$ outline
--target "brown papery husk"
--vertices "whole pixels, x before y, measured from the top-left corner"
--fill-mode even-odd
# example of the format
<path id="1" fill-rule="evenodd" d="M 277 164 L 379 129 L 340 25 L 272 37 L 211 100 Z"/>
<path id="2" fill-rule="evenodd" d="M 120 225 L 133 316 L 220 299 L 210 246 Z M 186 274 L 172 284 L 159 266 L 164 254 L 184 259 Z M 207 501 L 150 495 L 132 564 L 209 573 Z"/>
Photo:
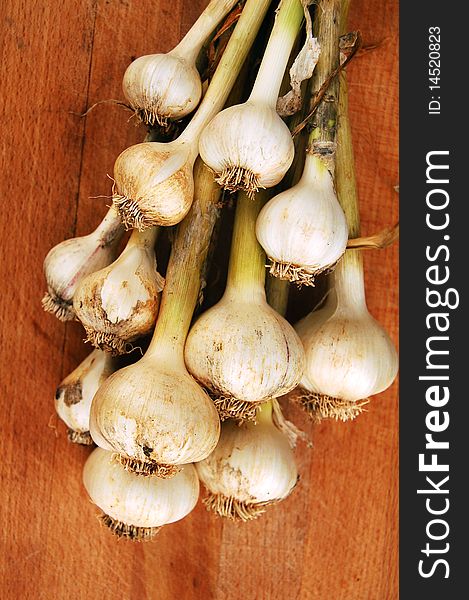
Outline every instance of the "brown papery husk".
<path id="1" fill-rule="evenodd" d="M 209 492 L 203 502 L 209 511 L 215 512 L 218 516 L 230 519 L 236 521 L 246 522 L 257 518 L 264 513 L 269 506 L 279 502 L 278 499 L 269 501 L 256 503 L 250 503 L 237 500 L 232 497 L 228 497 L 221 494 L 214 494 Z"/>
<path id="2" fill-rule="evenodd" d="M 259 181 L 259 176 L 253 173 L 252 171 L 239 166 L 233 165 L 224 168 L 222 172 L 214 180 L 223 188 L 231 192 L 235 192 L 240 190 L 245 191 L 248 196 L 253 199 L 255 193 L 259 191 L 260 188 L 265 189 L 264 186 L 260 186 Z"/>
<path id="3" fill-rule="evenodd" d="M 50 292 L 46 292 L 43 297 L 41 302 L 43 310 L 54 315 L 58 319 L 63 322 L 69 321 L 75 319 L 75 314 L 72 302 L 68 302 L 55 295 L 51 294 Z"/>
<path id="4" fill-rule="evenodd" d="M 174 477 L 182 468 L 178 465 L 161 464 L 154 461 L 141 461 L 137 459 L 124 456 L 116 453 L 113 458 L 117 462 L 124 467 L 125 470 L 138 475 L 147 476 L 156 476 L 163 479 L 168 479 Z"/>
<path id="5" fill-rule="evenodd" d="M 67 436 L 70 442 L 77 444 L 88 446 L 93 446 L 94 442 L 89 431 L 83 432 L 76 431 L 70 428 L 68 428 L 67 432 Z"/>
<path id="6" fill-rule="evenodd" d="M 340 259 L 332 264 L 310 271 L 301 266 L 288 263 L 280 262 L 268 257 L 270 264 L 268 266 L 269 270 L 269 274 L 277 278 L 294 283 L 299 287 L 306 286 L 315 286 L 315 280 L 317 276 L 329 274 L 334 270 Z"/>
<path id="7" fill-rule="evenodd" d="M 315 423 L 319 423 L 327 419 L 345 422 L 353 420 L 361 414 L 366 411 L 365 406 L 369 403 L 369 399 L 365 399 L 357 401 L 351 401 L 333 397 L 326 395 L 308 391 L 303 388 L 299 387 L 290 396 L 301 405 Z"/>
<path id="8" fill-rule="evenodd" d="M 113 518 L 103 512 L 98 518 L 106 527 L 110 529 L 112 533 L 121 539 L 125 539 L 133 541 L 142 542 L 150 541 L 157 535 L 161 528 L 162 527 L 140 527 L 126 524 Z"/>

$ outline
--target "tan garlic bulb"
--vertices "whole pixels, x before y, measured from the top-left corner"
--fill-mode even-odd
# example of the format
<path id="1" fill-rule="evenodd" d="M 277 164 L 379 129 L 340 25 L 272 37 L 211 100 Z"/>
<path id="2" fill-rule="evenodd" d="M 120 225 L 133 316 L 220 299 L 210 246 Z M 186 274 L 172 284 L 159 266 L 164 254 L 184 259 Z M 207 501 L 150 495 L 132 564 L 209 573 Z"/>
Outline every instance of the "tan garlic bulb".
<path id="1" fill-rule="evenodd" d="M 293 453 L 287 436 L 279 430 L 275 423 L 272 412 L 272 402 L 265 402 L 257 413 L 256 422 L 245 422 L 240 425 L 230 419 L 222 424 L 222 431 L 218 445 L 209 457 L 195 465 L 200 479 L 208 491 L 208 496 L 203 500 L 207 507 L 223 517 L 244 521 L 254 519 L 266 511 L 268 506 L 285 499 L 293 490 L 298 480 L 298 473 Z"/>
<path id="2" fill-rule="evenodd" d="M 83 480 L 85 488 L 92 502 L 102 510 L 101 521 L 118 537 L 139 541 L 151 540 L 162 526 L 178 521 L 190 513 L 196 505 L 199 495 L 199 483 L 196 471 L 192 464 L 184 465 L 173 479 L 145 478 L 129 472 L 115 460 L 112 453 L 97 447 L 87 459 L 83 472 Z"/>
<path id="3" fill-rule="evenodd" d="M 158 228 L 152 228 L 142 233 L 134 230 L 120 257 L 111 265 L 89 275 L 82 280 L 75 293 L 73 306 L 77 317 L 84 326 L 88 340 L 96 347 L 116 355 L 132 350 L 131 342 L 151 332 L 155 324 L 159 306 L 159 295 L 163 287 L 164 280 L 158 272 L 154 247 L 158 233 Z"/>
<path id="4" fill-rule="evenodd" d="M 47 290 L 41 303 L 45 311 L 54 314 L 60 321 L 74 320 L 73 297 L 76 289 L 81 280 L 87 275 L 111 263 L 115 257 L 118 243 L 125 231 L 115 210 L 111 208 L 95 231 L 88 235 L 65 240 L 54 247 L 49 251 L 44 261 L 44 272 L 47 284 Z"/>
<path id="5" fill-rule="evenodd" d="M 262 209 L 257 220 L 256 229 L 257 239 L 264 249 L 270 261 L 270 273 L 277 277 L 301 284 L 313 284 L 315 276 L 332 268 L 345 251 L 348 238 L 348 228 L 344 213 L 338 201 L 331 176 L 326 164 L 319 156 L 307 153 L 302 177 L 296 185 L 272 198 Z"/>
<path id="6" fill-rule="evenodd" d="M 150 125 L 158 124 L 166 127 L 168 120 L 180 119 L 189 114 L 198 106 L 202 93 L 201 77 L 196 67 L 196 59 L 205 41 L 221 20 L 236 4 L 237 0 L 212 0 L 208 5 L 188 32 L 177 46 L 167 54 L 156 54 L 141 56 L 129 65 L 123 78 L 123 91 L 130 104 L 142 121 Z"/>
<path id="7" fill-rule="evenodd" d="M 200 138 L 199 151 L 204 162 L 216 173 L 218 183 L 228 191 L 244 190 L 251 196 L 260 188 L 272 187 L 281 181 L 292 163 L 294 155 L 294 145 L 288 128 L 276 111 L 276 105 L 283 76 L 303 18 L 302 3 L 298 0 L 282 0 L 251 94 L 246 102 L 226 109 L 217 114 L 204 130 Z"/>
<path id="8" fill-rule="evenodd" d="M 185 368 L 183 352 L 184 344 L 199 294 L 202 268 L 207 252 L 211 233 L 218 211 L 219 188 L 202 162 L 198 161 L 195 172 L 197 185 L 194 205 L 187 218 L 179 225 L 170 256 L 158 319 L 151 343 L 145 355 L 138 362 L 115 373 L 101 386 L 92 403 L 90 429 L 93 438 L 97 445 L 117 453 L 122 464 L 134 472 L 165 477 L 174 475 L 183 464 L 202 460 L 212 452 L 219 438 L 220 426 L 218 414 L 211 400 Z"/>
<path id="9" fill-rule="evenodd" d="M 91 402 L 98 388 L 114 371 L 114 362 L 109 355 L 99 350 L 94 350 L 79 366 L 62 381 L 56 391 L 55 398 L 55 407 L 58 415 L 68 428 L 68 436 L 71 442 L 87 445 L 93 444 L 89 431 L 89 419 Z"/>
<path id="10" fill-rule="evenodd" d="M 238 199 L 226 291 L 221 300 L 199 317 L 190 330 L 185 349 L 185 361 L 190 372 L 209 392 L 219 411 L 221 418 L 254 418 L 258 403 L 285 394 L 296 386 L 302 377 L 304 366 L 304 352 L 300 341 L 292 326 L 267 303 L 264 289 L 265 273 L 265 257 L 255 237 L 255 221 L 263 201 L 260 193 L 252 200 L 242 192 Z"/>
<path id="11" fill-rule="evenodd" d="M 116 161 L 114 169 L 115 187 L 113 201 L 125 226 L 141 230 L 156 225 L 170 226 L 178 223 L 185 217 L 191 206 L 194 192 L 193 169 L 194 163 L 199 153 L 198 147 L 200 134 L 207 124 L 224 105 L 240 71 L 271 0 L 248 0 L 227 45 L 201 104 L 187 127 L 177 139 L 167 143 L 147 142 L 130 147 L 123 151 Z"/>
<path id="12" fill-rule="evenodd" d="M 380 393 L 389 387 L 395 379 L 398 368 L 398 358 L 393 343 L 383 328 L 369 313 L 366 305 L 361 256 L 358 250 L 349 250 L 339 263 L 334 273 L 331 291 L 326 301 L 325 307 L 308 315 L 295 326 L 304 346 L 306 355 L 306 370 L 300 386 L 304 389 L 300 392 L 302 404 L 315 419 L 332 418 L 343 420 L 353 419 L 360 413 L 369 396 Z"/>

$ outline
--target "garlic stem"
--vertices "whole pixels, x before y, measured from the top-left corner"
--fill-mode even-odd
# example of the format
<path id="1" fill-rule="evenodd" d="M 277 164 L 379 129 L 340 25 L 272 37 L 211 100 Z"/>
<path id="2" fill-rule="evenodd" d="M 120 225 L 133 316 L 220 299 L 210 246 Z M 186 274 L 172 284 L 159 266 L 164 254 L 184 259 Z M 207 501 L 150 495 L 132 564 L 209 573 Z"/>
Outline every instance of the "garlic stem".
<path id="1" fill-rule="evenodd" d="M 172 355 L 175 361 L 183 361 L 184 345 L 200 290 L 200 276 L 208 249 L 212 231 L 219 212 L 217 204 L 221 191 L 215 182 L 212 173 L 199 158 L 196 163 L 194 172 L 195 186 L 194 202 L 188 215 L 179 225 L 171 253 L 166 275 L 166 283 L 163 291 L 159 315 L 147 356 Z"/>
<path id="2" fill-rule="evenodd" d="M 339 113 L 339 120 L 337 134 L 337 146 L 336 159 L 337 171 L 335 181 L 339 201 L 345 214 L 349 231 L 349 238 L 355 238 L 360 236 L 360 219 L 353 148 L 351 129 L 348 113 L 348 93 L 346 75 L 343 70 L 340 74 Z"/>
<path id="3" fill-rule="evenodd" d="M 234 6 L 238 0 L 212 0 L 203 11 L 184 37 L 170 53 L 177 56 L 185 59 L 189 62 L 195 62 L 199 53 L 210 34 L 221 20 Z"/>
<path id="4" fill-rule="evenodd" d="M 265 281 L 265 254 L 257 240 L 255 232 L 255 223 L 258 215 L 267 198 L 267 192 L 258 192 L 252 200 L 246 192 L 240 192 L 238 196 L 227 280 L 226 294 L 234 294 L 239 298 L 252 299 L 261 297 L 265 299 L 264 285 Z"/>
<path id="5" fill-rule="evenodd" d="M 300 0 L 281 0 L 273 28 L 251 93 L 248 101 L 267 103 L 270 107 L 275 108 L 283 78 L 291 52 L 303 20 L 303 9 Z"/>
<path id="6" fill-rule="evenodd" d="M 157 241 L 160 229 L 158 226 L 154 226 L 143 231 L 133 230 L 131 234 L 127 243 L 126 248 L 136 247 L 149 248 L 153 248 Z"/>
<path id="7" fill-rule="evenodd" d="M 286 314 L 289 294 L 289 281 L 269 275 L 267 279 L 266 288 L 266 293 L 268 304 L 278 313 L 283 316 Z"/>
<path id="8" fill-rule="evenodd" d="M 198 139 L 202 131 L 208 123 L 223 107 L 252 45 L 269 6 L 272 0 L 247 0 L 237 24 L 224 51 L 223 55 L 198 110 L 178 140 L 190 143 L 194 154 L 194 160 L 198 153 Z"/>
<path id="9" fill-rule="evenodd" d="M 257 410 L 255 420 L 257 424 L 262 423 L 272 424 L 273 414 L 273 400 L 269 400 L 260 404 Z"/>
<path id="10" fill-rule="evenodd" d="M 364 308 L 366 309 L 366 302 L 364 282 L 364 275 L 362 255 L 360 250 L 347 250 L 343 257 L 339 262 L 332 276 L 330 285 L 333 289 L 337 299 L 337 305 L 342 310 L 346 310 L 348 314 L 356 313 L 358 314 L 362 313 Z"/>
<path id="11" fill-rule="evenodd" d="M 101 222 L 95 230 L 96 236 L 101 240 L 103 244 L 109 245 L 122 236 L 123 232 L 121 220 L 113 205 L 111 206 Z"/>
<path id="12" fill-rule="evenodd" d="M 317 17 L 315 21 L 316 33 L 321 49 L 320 56 L 313 75 L 312 89 L 318 91 L 334 70 L 338 67 L 340 58 L 339 47 L 341 4 L 340 0 L 320 0 L 317 7 Z M 314 125 L 309 137 L 310 152 L 323 155 L 328 162 L 329 169 L 333 171 L 333 157 L 335 149 L 334 143 L 336 131 L 339 85 L 338 78 L 334 77 L 329 84 L 327 91 L 316 112 L 314 119 Z"/>

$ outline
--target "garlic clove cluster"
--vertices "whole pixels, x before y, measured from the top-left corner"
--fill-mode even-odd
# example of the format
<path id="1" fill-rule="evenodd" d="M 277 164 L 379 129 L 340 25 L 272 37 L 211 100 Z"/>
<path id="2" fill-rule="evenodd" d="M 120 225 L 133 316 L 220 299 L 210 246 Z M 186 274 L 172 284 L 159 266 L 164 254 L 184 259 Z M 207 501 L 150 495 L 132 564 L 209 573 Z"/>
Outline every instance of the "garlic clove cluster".
<path id="1" fill-rule="evenodd" d="M 115 189 L 112 202 L 126 228 L 135 228 L 141 231 L 156 225 L 170 226 L 179 223 L 188 212 L 192 203 L 194 190 L 193 174 L 194 156 L 191 145 L 186 142 L 176 140 L 168 143 L 146 142 L 134 145 L 124 150 L 117 158 L 114 168 Z"/>
<path id="2" fill-rule="evenodd" d="M 62 381 L 56 391 L 55 400 L 55 407 L 58 415 L 68 428 L 68 438 L 73 442 L 88 445 L 93 443 L 89 431 L 89 421 L 91 402 L 98 388 L 114 371 L 114 362 L 109 355 L 99 350 L 94 350 L 79 366 Z"/>
<path id="3" fill-rule="evenodd" d="M 300 386 L 307 392 L 303 395 L 302 403 L 315 419 L 332 418 L 344 421 L 356 417 L 361 411 L 369 396 L 380 393 L 389 387 L 395 379 L 398 369 L 398 360 L 397 353 L 392 342 L 384 329 L 369 313 L 365 305 L 340 304 L 331 292 L 325 308 L 311 313 L 296 324 L 295 328 L 304 346 L 306 355 L 306 369 Z"/>
<path id="4" fill-rule="evenodd" d="M 164 280 L 157 271 L 156 259 L 153 247 L 142 244 L 129 244 L 118 259 L 109 266 L 86 277 L 81 283 L 75 293 L 73 306 L 77 317 L 84 326 L 88 340 L 96 347 L 116 355 L 129 351 L 132 341 L 150 333 L 154 326 L 158 312 L 160 296 Z"/>
<path id="5" fill-rule="evenodd" d="M 166 126 L 169 120 L 178 120 L 188 115 L 198 106 L 202 93 L 202 87 L 200 75 L 194 64 L 186 58 L 171 52 L 166 54 L 153 54 L 139 57 L 128 66 L 123 79 L 123 88 L 124 94 L 130 105 L 144 123 L 152 126 L 156 124 Z"/>
<path id="6" fill-rule="evenodd" d="M 202 132 L 199 142 L 199 151 L 203 160 L 216 174 L 216 180 L 225 189 L 230 191 L 243 190 L 252 195 L 260 188 L 269 188 L 280 182 L 291 165 L 294 155 L 294 146 L 289 129 L 274 109 L 267 103 L 249 101 L 230 107 L 217 114 Z"/>
<path id="7" fill-rule="evenodd" d="M 209 455 L 217 444 L 220 433 L 219 417 L 213 403 L 182 365 L 160 359 L 156 361 L 146 356 L 134 364 L 124 368 L 113 374 L 99 389 L 93 400 L 91 409 L 90 426 L 91 435 L 98 446 L 117 452 L 123 465 L 135 472 L 169 478 L 179 471 L 180 465 L 198 461 Z"/>
<path id="8" fill-rule="evenodd" d="M 193 510 L 199 497 L 199 483 L 196 471 L 192 464 L 184 465 L 174 477 L 166 480 L 155 477 L 145 478 L 129 472 L 124 467 L 114 460 L 112 453 L 97 447 L 89 456 L 84 466 L 83 477 L 84 486 L 92 502 L 98 506 L 103 512 L 101 520 L 119 537 L 140 541 L 149 540 L 157 533 L 160 527 L 177 521 L 183 518 Z"/>
<path id="9" fill-rule="evenodd" d="M 338 201 L 330 173 L 319 157 L 308 155 L 303 176 L 296 185 L 272 198 L 262 209 L 257 220 L 256 230 L 257 239 L 264 249 L 270 261 L 270 274 L 303 285 L 312 285 L 317 275 L 334 267 L 345 251 L 348 238 L 348 229 L 344 213 Z"/>
<path id="10" fill-rule="evenodd" d="M 292 326 L 262 299 L 256 302 L 244 301 L 234 293 L 227 293 L 220 302 L 200 316 L 190 331 L 185 345 L 185 362 L 190 373 L 209 391 L 222 417 L 253 418 L 255 414 L 256 404 L 268 398 L 284 395 L 299 383 L 304 369 L 304 352 L 300 341 Z"/>
<path id="11" fill-rule="evenodd" d="M 236 520 L 248 521 L 255 518 L 264 512 L 269 505 L 284 499 L 292 492 L 299 478 L 293 453 L 287 436 L 277 429 L 272 419 L 272 409 L 269 401 L 261 409 L 256 423 L 248 422 L 239 425 L 232 420 L 223 422 L 220 440 L 216 448 L 208 458 L 196 464 L 197 473 L 201 481 L 207 489 L 208 495 L 204 502 L 209 508 L 221 516 Z"/>

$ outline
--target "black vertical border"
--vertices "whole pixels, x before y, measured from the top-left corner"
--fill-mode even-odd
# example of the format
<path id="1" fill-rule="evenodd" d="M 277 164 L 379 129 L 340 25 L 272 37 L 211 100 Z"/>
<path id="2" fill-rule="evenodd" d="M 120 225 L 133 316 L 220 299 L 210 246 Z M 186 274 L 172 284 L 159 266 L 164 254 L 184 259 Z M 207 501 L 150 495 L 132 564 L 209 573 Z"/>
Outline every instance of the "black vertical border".
<path id="1" fill-rule="evenodd" d="M 400 599 L 450 600 L 467 597 L 466 578 L 469 573 L 468 523 L 469 519 L 469 437 L 468 419 L 469 391 L 464 377 L 469 375 L 469 315 L 467 311 L 467 280 L 469 276 L 469 216 L 469 146 L 467 121 L 469 108 L 466 89 L 469 81 L 468 56 L 469 46 L 462 3 L 429 0 L 425 2 L 400 2 L 400 213 L 401 230 L 400 247 L 400 594 Z M 434 250 L 441 244 L 448 245 L 450 254 L 447 263 L 443 259 L 447 252 L 442 251 L 437 261 L 441 268 L 449 267 L 450 277 L 446 286 L 459 291 L 459 307 L 454 309 L 439 308 L 435 310 L 449 313 L 450 326 L 447 332 L 449 355 L 441 357 L 441 362 L 449 363 L 449 382 L 450 398 L 448 404 L 439 410 L 449 412 L 450 424 L 446 431 L 434 435 L 435 439 L 449 441 L 449 449 L 438 451 L 438 462 L 449 464 L 449 473 L 419 473 L 419 454 L 425 453 L 426 415 L 432 408 L 426 402 L 425 392 L 430 383 L 418 379 L 426 373 L 426 340 L 435 332 L 426 327 L 426 315 L 435 311 L 426 305 L 426 288 L 430 287 L 426 279 L 426 270 L 432 263 L 426 259 L 426 246 Z M 442 186 L 450 193 L 448 230 L 432 231 L 426 224 L 426 195 L 433 186 L 426 183 L 427 152 L 448 150 L 450 156 L 438 159 L 449 164 L 449 185 Z M 441 40 L 440 90 L 429 90 L 429 34 L 431 26 L 439 28 Z M 426 527 L 431 520 L 440 517 L 427 513 L 426 498 L 435 509 L 444 507 L 448 497 L 450 510 L 441 516 L 449 525 L 448 537 L 438 542 L 427 538 Z M 438 484 L 447 474 L 450 479 L 439 489 L 448 488 L 449 494 L 418 495 L 418 489 L 430 489 L 426 475 Z M 424 560 L 423 569 L 428 574 L 439 557 L 449 562 L 449 578 L 444 564 L 436 565 L 432 577 L 424 578 L 419 573 L 419 561 Z M 429 114 L 428 107 L 433 95 L 441 102 L 441 114 Z M 431 548 L 443 550 L 449 544 L 448 552 L 427 556 L 422 552 L 428 542 Z M 445 529 L 443 525 L 432 525 L 433 534 L 442 535 Z"/>

